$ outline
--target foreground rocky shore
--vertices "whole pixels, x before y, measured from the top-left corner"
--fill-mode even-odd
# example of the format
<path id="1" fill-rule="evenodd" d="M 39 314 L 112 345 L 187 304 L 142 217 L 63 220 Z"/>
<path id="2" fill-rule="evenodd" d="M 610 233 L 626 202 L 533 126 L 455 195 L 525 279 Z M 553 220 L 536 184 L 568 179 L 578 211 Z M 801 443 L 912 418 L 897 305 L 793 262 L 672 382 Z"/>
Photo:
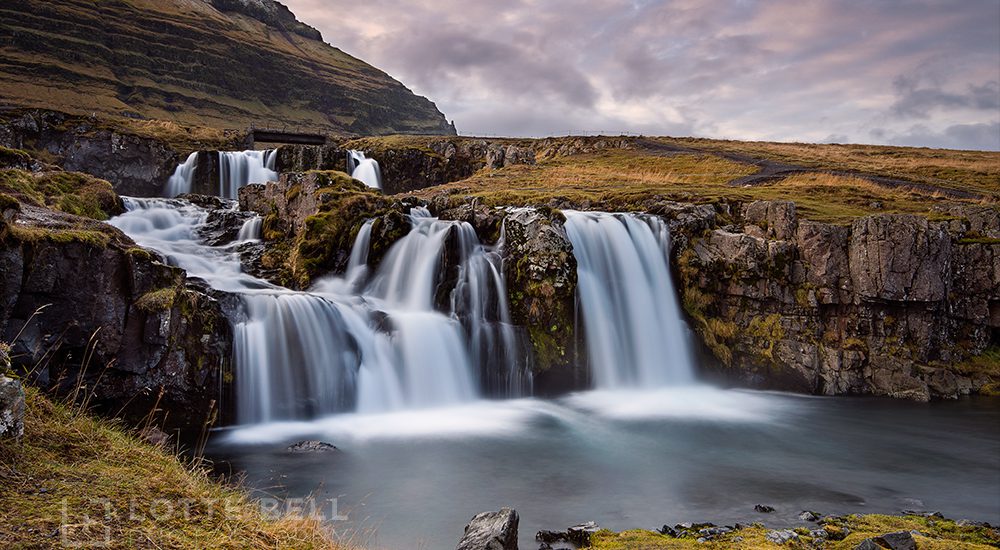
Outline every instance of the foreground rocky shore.
<path id="1" fill-rule="evenodd" d="M 587 548 L 597 550 L 712 548 L 752 549 L 767 548 L 882 550 L 915 550 L 919 548 L 982 549 L 1000 546 L 1000 530 L 987 523 L 967 520 L 950 520 L 936 512 L 905 511 L 899 516 L 871 515 L 824 516 L 812 511 L 803 511 L 797 515 L 802 525 L 793 528 L 769 529 L 761 521 L 746 525 L 719 526 L 708 522 L 665 525 L 655 530 L 634 530 L 615 532 L 600 528 L 596 523 L 590 522 L 570 527 L 564 531 L 540 531 L 534 536 L 540 550 L 570 550 Z M 477 514 L 466 527 L 456 550 L 518 550 L 518 513 L 508 507 L 497 511 Z M 762 515 L 774 512 L 774 507 L 758 504 L 755 511 Z"/>

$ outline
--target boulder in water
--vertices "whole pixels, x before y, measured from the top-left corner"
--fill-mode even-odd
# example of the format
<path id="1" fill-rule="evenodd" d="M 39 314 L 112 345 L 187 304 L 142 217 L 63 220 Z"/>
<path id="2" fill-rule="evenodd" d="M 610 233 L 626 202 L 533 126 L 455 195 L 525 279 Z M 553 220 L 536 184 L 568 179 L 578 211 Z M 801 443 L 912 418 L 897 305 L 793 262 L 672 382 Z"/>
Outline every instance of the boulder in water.
<path id="1" fill-rule="evenodd" d="M 757 504 L 754 508 L 755 511 L 761 513 L 771 513 L 775 511 L 775 508 L 771 506 L 762 504 Z"/>
<path id="2" fill-rule="evenodd" d="M 518 550 L 518 544 L 517 540 L 519 517 L 515 510 L 505 507 L 498 511 L 480 513 L 473 517 L 470 523 L 466 526 L 464 535 L 455 550 Z"/>

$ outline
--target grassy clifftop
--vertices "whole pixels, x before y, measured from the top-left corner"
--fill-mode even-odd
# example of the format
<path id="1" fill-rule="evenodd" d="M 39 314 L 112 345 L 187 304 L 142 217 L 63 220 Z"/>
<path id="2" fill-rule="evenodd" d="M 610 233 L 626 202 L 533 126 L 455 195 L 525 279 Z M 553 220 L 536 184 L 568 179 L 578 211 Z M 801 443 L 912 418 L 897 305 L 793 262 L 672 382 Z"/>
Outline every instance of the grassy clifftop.
<path id="1" fill-rule="evenodd" d="M 8 106 L 45 108 L 80 114 L 167 120 L 186 124 L 229 128 L 244 127 L 250 123 L 279 125 L 335 133 L 376 134 L 393 132 L 438 134 L 454 132 L 432 102 L 415 94 L 383 72 L 321 41 L 318 32 L 297 21 L 285 7 L 271 0 L 242 1 L 202 0 L 81 0 L 10 0 L 0 5 L 0 95 Z"/>

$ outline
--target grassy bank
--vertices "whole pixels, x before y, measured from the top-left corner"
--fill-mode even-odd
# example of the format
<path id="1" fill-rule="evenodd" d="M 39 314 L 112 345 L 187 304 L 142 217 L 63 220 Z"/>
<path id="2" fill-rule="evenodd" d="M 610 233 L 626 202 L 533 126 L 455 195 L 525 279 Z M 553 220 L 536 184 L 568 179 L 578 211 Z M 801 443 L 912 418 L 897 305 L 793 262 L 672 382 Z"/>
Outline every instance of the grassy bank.
<path id="1" fill-rule="evenodd" d="M 95 543 L 105 548 L 270 548 L 341 549 L 318 520 L 300 517 L 271 518 L 243 491 L 214 482 L 201 469 L 181 463 L 170 451 L 146 443 L 116 423 L 98 419 L 51 400 L 28 387 L 24 439 L 19 443 L 0 441 L 0 507 L 4 512 L 4 521 L 0 522 L 0 548 L 44 548 Z"/>

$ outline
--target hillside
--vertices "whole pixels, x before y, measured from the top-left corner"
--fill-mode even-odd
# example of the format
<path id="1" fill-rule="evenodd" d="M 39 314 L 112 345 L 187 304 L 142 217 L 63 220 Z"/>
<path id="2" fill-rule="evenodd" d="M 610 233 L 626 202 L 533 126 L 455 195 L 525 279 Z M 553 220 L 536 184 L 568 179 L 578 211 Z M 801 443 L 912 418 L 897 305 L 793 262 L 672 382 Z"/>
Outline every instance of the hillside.
<path id="1" fill-rule="evenodd" d="M 404 133 L 453 134 L 454 130 L 431 101 L 416 95 L 385 73 L 323 42 L 319 32 L 298 21 L 286 7 L 272 0 L 101 0 L 8 0 L 0 8 L 0 107 L 38 107 L 79 114 L 166 120 L 192 125 L 238 128 L 254 123 L 261 126 L 286 126 L 335 133 L 362 134 Z"/>

